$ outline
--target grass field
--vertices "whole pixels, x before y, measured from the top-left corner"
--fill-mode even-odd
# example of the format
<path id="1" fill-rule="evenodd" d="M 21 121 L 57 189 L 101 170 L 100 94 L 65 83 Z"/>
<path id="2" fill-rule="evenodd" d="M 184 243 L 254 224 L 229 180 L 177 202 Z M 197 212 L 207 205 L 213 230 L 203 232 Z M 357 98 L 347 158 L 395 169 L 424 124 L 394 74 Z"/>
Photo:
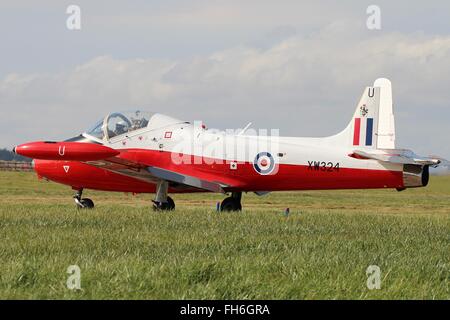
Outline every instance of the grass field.
<path id="1" fill-rule="evenodd" d="M 76 211 L 70 188 L 39 180 L 31 173 L 0 172 L 0 299 L 26 298 L 99 299 L 450 299 L 450 177 L 432 177 L 429 187 L 401 192 L 390 190 L 332 191 L 277 193 L 262 197 L 251 194 L 243 195 L 244 212 L 240 213 L 216 213 L 215 206 L 224 196 L 214 194 L 174 195 L 178 210 L 170 213 L 154 213 L 150 208 L 151 195 L 131 195 L 86 191 L 85 196 L 93 199 L 98 207 L 91 211 Z M 69 290 L 66 285 L 68 265 L 78 265 L 81 270 L 81 290 Z M 368 290 L 366 270 L 370 264 L 381 268 L 381 290 Z M 291 212 L 287 218 L 283 212 L 287 206 Z"/>

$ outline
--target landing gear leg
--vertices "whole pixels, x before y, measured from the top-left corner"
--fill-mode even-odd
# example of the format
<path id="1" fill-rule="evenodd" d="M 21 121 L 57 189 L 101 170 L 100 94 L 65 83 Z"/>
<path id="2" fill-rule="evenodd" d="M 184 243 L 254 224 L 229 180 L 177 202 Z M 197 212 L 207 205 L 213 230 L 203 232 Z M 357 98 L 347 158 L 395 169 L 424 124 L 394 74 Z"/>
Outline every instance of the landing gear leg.
<path id="1" fill-rule="evenodd" d="M 172 198 L 168 196 L 168 189 L 169 185 L 167 181 L 162 180 L 157 184 L 156 195 L 155 200 L 152 200 L 153 204 L 153 209 L 156 211 L 162 210 L 163 211 L 171 211 L 175 209 L 175 204 Z"/>
<path id="2" fill-rule="evenodd" d="M 78 209 L 93 209 L 94 207 L 94 203 L 91 199 L 87 198 L 82 198 L 83 189 L 79 189 L 73 197 L 75 202 Z"/>
<path id="3" fill-rule="evenodd" d="M 242 192 L 232 192 L 231 196 L 224 199 L 221 204 L 221 211 L 229 211 L 227 212 L 234 211 L 241 211 L 242 209 L 241 200 L 242 196 Z"/>

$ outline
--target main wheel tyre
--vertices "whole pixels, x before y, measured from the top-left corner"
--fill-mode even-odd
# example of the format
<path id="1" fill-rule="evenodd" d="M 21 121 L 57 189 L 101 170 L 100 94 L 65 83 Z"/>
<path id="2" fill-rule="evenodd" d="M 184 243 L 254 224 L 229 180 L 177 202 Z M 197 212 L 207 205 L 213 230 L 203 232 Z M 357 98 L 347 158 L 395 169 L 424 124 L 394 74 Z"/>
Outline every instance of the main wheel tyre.
<path id="1" fill-rule="evenodd" d="M 167 203 L 165 203 L 166 209 L 164 210 L 168 210 L 170 211 L 175 210 L 175 204 L 174 200 L 170 197 L 168 195 L 167 199 Z"/>
<path id="2" fill-rule="evenodd" d="M 154 207 L 153 205 L 154 210 L 170 211 L 175 210 L 175 204 L 174 200 L 170 197 L 168 195 L 167 200 L 167 202 L 161 203 L 154 203 Z"/>
<path id="3" fill-rule="evenodd" d="M 231 197 L 228 197 L 223 200 L 220 207 L 221 211 L 230 212 L 242 211 L 242 207 L 240 201 L 235 198 Z"/>
<path id="4" fill-rule="evenodd" d="M 80 204 L 83 206 L 77 205 L 79 209 L 93 209 L 94 207 L 94 203 L 91 199 L 87 198 L 80 200 Z"/>

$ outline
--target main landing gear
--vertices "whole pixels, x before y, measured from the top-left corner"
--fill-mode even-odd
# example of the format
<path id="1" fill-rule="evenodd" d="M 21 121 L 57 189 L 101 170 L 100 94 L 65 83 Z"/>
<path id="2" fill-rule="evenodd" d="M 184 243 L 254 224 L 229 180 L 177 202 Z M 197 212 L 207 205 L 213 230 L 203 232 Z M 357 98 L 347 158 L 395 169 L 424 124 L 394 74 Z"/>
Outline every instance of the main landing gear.
<path id="1" fill-rule="evenodd" d="M 157 185 L 156 191 L 156 195 L 155 200 L 152 200 L 153 204 L 153 209 L 156 211 L 171 211 L 175 209 L 175 203 L 173 199 L 168 195 L 168 191 L 169 185 L 167 181 L 160 181 Z M 221 203 L 220 207 L 220 211 L 227 212 L 236 212 L 242 210 L 241 200 L 242 196 L 242 192 L 232 192 L 230 197 L 225 198 Z M 73 197 L 77 208 L 82 209 L 94 209 L 94 203 L 91 199 L 87 198 L 82 198 L 83 189 L 79 189 Z"/>
<path id="2" fill-rule="evenodd" d="M 169 185 L 167 181 L 160 181 L 156 187 L 156 195 L 155 200 L 152 200 L 153 204 L 153 209 L 156 211 L 171 211 L 175 209 L 175 204 L 172 198 L 168 196 L 168 191 Z M 220 211 L 229 212 L 236 212 L 242 210 L 241 200 L 242 196 L 242 192 L 232 192 L 230 197 L 225 198 L 222 202 L 220 206 Z"/>
<path id="3" fill-rule="evenodd" d="M 168 189 L 169 185 L 167 181 L 161 181 L 157 184 L 156 191 L 156 195 L 155 200 L 152 200 L 153 204 L 153 209 L 156 211 L 171 211 L 175 209 L 175 204 L 172 198 L 168 196 Z"/>
<path id="4" fill-rule="evenodd" d="M 81 189 L 77 191 L 73 198 L 74 198 L 74 200 L 78 209 L 93 209 L 94 207 L 94 203 L 91 199 L 87 198 L 82 198 L 83 189 Z"/>
<path id="5" fill-rule="evenodd" d="M 220 209 L 222 211 L 230 212 L 232 211 L 236 212 L 237 211 L 241 211 L 242 209 L 241 200 L 242 196 L 242 192 L 232 192 L 231 196 L 224 199 L 221 204 Z"/>

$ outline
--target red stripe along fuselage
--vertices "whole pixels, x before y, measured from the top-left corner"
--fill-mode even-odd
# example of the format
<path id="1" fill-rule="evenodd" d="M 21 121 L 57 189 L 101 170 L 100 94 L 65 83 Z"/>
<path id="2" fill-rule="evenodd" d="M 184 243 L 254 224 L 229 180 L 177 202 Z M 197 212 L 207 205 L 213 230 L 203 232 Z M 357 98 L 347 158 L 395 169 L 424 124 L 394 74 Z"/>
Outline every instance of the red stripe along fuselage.
<path id="1" fill-rule="evenodd" d="M 192 156 L 192 165 L 181 165 L 173 163 L 171 153 L 152 150 L 127 150 L 118 157 L 126 159 L 137 161 L 145 166 L 155 166 L 168 170 L 175 170 L 180 173 L 201 178 L 210 181 L 217 181 L 232 186 L 228 191 L 238 190 L 243 191 L 272 191 L 295 190 L 342 189 L 381 188 L 403 188 L 402 171 L 378 170 L 354 168 L 337 168 L 331 167 L 325 162 L 312 163 L 308 165 L 278 164 L 277 174 L 271 175 L 260 175 L 254 170 L 253 163 L 245 162 L 238 163 L 236 168 L 231 168 L 230 163 L 223 161 L 213 161 Z M 154 192 L 155 186 L 137 178 L 130 177 L 104 169 L 95 167 L 81 162 L 71 161 L 59 161 L 35 160 L 35 169 L 38 174 L 50 180 L 77 188 L 83 188 L 110 191 L 145 193 Z M 201 191 L 191 188 L 173 189 L 172 192 L 186 192 Z"/>

